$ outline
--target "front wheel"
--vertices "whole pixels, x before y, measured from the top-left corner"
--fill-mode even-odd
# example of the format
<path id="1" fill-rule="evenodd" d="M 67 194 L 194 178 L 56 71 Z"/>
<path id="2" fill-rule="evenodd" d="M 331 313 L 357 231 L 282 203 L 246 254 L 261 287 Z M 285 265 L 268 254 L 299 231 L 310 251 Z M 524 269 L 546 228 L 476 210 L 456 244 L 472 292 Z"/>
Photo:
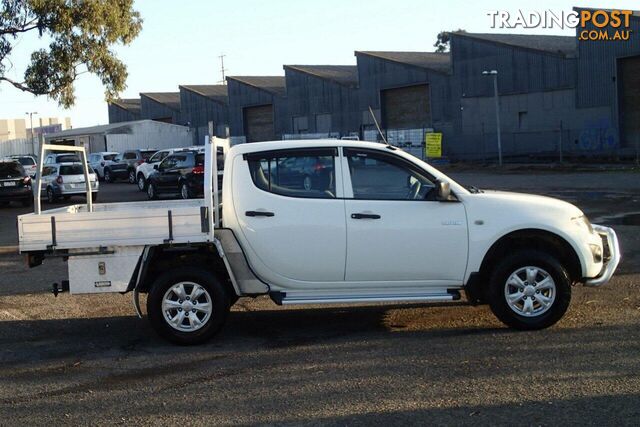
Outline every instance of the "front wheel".
<path id="1" fill-rule="evenodd" d="M 565 268 L 556 258 L 543 252 L 531 250 L 527 250 L 514 253 L 506 257 L 497 264 L 491 275 L 489 286 L 489 304 L 496 317 L 508 326 L 522 330 L 533 330 L 546 328 L 553 325 L 562 318 L 568 308 L 571 297 L 571 281 Z"/>
<path id="2" fill-rule="evenodd" d="M 139 175 L 138 173 L 137 181 L 138 187 L 140 191 L 145 191 L 146 187 L 146 181 L 144 176 L 141 172 Z"/>
<path id="3" fill-rule="evenodd" d="M 104 172 L 104 181 L 108 183 L 112 183 L 113 181 L 113 179 L 111 171 L 109 169 L 105 169 Z"/>
<path id="4" fill-rule="evenodd" d="M 147 195 L 149 200 L 156 200 L 158 197 L 156 184 L 152 182 L 149 182 L 147 186 Z"/>
<path id="5" fill-rule="evenodd" d="M 134 170 L 129 170 L 128 175 L 128 183 L 131 184 L 135 184 L 136 182 L 136 175 Z"/>
<path id="6" fill-rule="evenodd" d="M 192 194 L 186 182 L 182 182 L 180 186 L 180 194 L 182 199 L 188 199 L 192 198 Z"/>
<path id="7" fill-rule="evenodd" d="M 229 299 L 224 288 L 211 272 L 195 268 L 186 267 L 168 271 L 160 276 L 153 284 L 147 300 L 147 310 L 149 319 L 153 327 L 160 336 L 177 344 L 186 345 L 200 344 L 208 340 L 220 330 L 225 321 L 230 308 Z"/>
<path id="8" fill-rule="evenodd" d="M 47 202 L 51 204 L 55 203 L 57 201 L 57 197 L 51 187 L 48 187 L 46 190 Z"/>

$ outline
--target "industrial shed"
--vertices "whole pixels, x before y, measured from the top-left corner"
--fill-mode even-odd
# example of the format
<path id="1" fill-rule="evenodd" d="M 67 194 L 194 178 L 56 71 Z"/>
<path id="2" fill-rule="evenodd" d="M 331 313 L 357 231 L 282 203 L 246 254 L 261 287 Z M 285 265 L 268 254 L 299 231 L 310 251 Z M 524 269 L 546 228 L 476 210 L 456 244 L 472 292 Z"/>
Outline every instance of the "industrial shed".
<path id="1" fill-rule="evenodd" d="M 285 125 L 284 129 L 286 133 L 285 137 L 299 137 L 305 134 L 309 137 L 337 137 L 349 135 L 359 135 L 360 129 L 360 121 L 358 105 L 358 70 L 356 66 L 340 65 L 284 65 L 287 93 L 287 113 L 290 118 Z"/>
<path id="2" fill-rule="evenodd" d="M 121 152 L 128 149 L 147 148 L 154 148 L 158 149 L 192 146 L 192 136 L 190 131 L 187 127 L 149 120 L 140 120 L 138 121 L 122 122 L 105 125 L 72 129 L 46 135 L 44 140 L 48 143 L 80 146 L 83 145 L 88 153 L 107 151 Z"/>
<path id="3" fill-rule="evenodd" d="M 132 99 L 121 99 L 108 103 L 108 111 L 109 123 L 113 123 L 140 120 L 141 108 L 141 100 L 137 97 Z"/>
<path id="4" fill-rule="evenodd" d="M 182 119 L 193 131 L 194 140 L 194 144 L 198 145 L 202 144 L 203 138 L 209 134 L 209 122 L 213 122 L 215 135 L 219 137 L 226 137 L 229 135 L 228 114 L 228 97 L 226 85 L 179 85 L 180 93 L 180 99 Z"/>
<path id="5" fill-rule="evenodd" d="M 181 115 L 180 92 L 147 92 L 140 94 L 141 104 L 141 118 L 174 124 L 183 124 Z"/>
<path id="6" fill-rule="evenodd" d="M 229 124 L 230 132 L 233 142 L 254 142 L 281 139 L 285 126 L 287 114 L 285 76 L 234 76 L 227 77 L 229 101 Z"/>

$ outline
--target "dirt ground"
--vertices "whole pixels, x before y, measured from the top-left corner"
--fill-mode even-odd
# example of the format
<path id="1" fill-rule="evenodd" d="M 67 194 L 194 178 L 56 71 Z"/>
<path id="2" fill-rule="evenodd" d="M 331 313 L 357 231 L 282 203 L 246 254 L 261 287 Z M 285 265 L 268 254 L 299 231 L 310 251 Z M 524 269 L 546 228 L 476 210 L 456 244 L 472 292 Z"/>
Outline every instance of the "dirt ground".
<path id="1" fill-rule="evenodd" d="M 130 295 L 88 296 L 51 295 L 45 292 L 47 285 L 64 277 L 65 265 L 59 262 L 28 270 L 14 254 L 0 257 L 0 425 L 91 424 L 192 425 L 213 424 L 412 424 L 637 425 L 640 409 L 640 228 L 635 215 L 640 212 L 640 175 L 632 172 L 600 173 L 494 174 L 480 170 L 451 173 L 459 182 L 484 187 L 548 194 L 575 203 L 595 221 L 616 227 L 624 254 L 619 272 L 608 286 L 598 289 L 575 287 L 569 311 L 560 323 L 546 331 L 512 332 L 497 321 L 486 306 L 448 305 L 380 305 L 289 308 L 276 306 L 269 299 L 241 300 L 236 304 L 222 333 L 206 345 L 186 348 L 169 345 L 156 336 L 146 321 L 134 317 Z M 119 184 L 117 191 L 135 199 L 134 188 Z M 1 220 L 11 214 L 4 209 Z"/>

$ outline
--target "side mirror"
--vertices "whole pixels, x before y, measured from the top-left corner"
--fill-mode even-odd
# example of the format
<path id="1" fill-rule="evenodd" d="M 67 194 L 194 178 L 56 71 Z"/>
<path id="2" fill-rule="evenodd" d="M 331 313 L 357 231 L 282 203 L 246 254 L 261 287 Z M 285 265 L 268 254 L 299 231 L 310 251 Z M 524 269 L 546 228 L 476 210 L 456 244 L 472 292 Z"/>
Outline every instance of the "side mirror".
<path id="1" fill-rule="evenodd" d="M 153 169 L 155 170 L 159 170 L 158 164 L 154 164 L 156 165 L 153 165 Z"/>
<path id="2" fill-rule="evenodd" d="M 436 201 L 452 201 L 451 194 L 450 186 L 449 182 L 437 180 L 435 184 L 436 186 Z"/>

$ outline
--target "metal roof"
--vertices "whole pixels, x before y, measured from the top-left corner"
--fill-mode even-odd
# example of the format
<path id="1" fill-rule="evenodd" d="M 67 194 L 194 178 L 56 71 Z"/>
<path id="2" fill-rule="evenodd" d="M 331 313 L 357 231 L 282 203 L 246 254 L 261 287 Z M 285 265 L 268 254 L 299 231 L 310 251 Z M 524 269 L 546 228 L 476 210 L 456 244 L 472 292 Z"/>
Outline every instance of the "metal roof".
<path id="1" fill-rule="evenodd" d="M 179 87 L 207 98 L 219 103 L 226 104 L 228 103 L 228 96 L 227 85 L 180 85 Z"/>
<path id="2" fill-rule="evenodd" d="M 421 52 L 408 52 L 374 51 L 355 51 L 356 56 L 362 54 L 379 58 L 389 61 L 405 64 L 443 73 L 448 73 L 450 70 L 450 57 L 449 53 Z"/>
<path id="3" fill-rule="evenodd" d="M 129 111 L 133 113 L 139 114 L 141 109 L 141 102 L 140 98 L 132 98 L 128 99 L 120 99 L 112 101 L 111 104 L 115 105 L 125 110 Z"/>
<path id="4" fill-rule="evenodd" d="M 574 55 L 577 49 L 576 38 L 572 36 L 539 35 L 517 34 L 501 34 L 479 33 L 453 32 L 452 34 L 456 36 L 466 37 L 504 45 L 521 48 L 568 56 Z"/>
<path id="5" fill-rule="evenodd" d="M 152 120 L 138 120 L 136 121 L 120 122 L 89 127 L 70 129 L 59 132 L 44 135 L 47 140 L 88 135 L 97 134 L 129 134 L 133 132 L 133 128 L 139 125 L 150 123 L 160 126 L 179 126 L 171 124 Z"/>
<path id="6" fill-rule="evenodd" d="M 139 94 L 151 99 L 172 109 L 176 111 L 180 111 L 180 96 L 179 92 L 145 92 Z"/>
<path id="7" fill-rule="evenodd" d="M 231 79 L 270 93 L 274 95 L 282 97 L 286 95 L 286 91 L 285 76 L 228 76 L 227 79 Z"/>
<path id="8" fill-rule="evenodd" d="M 323 79 L 331 81 L 338 84 L 350 87 L 357 87 L 358 83 L 358 70 L 357 66 L 339 65 L 285 65 L 284 69 L 291 69 Z"/>

